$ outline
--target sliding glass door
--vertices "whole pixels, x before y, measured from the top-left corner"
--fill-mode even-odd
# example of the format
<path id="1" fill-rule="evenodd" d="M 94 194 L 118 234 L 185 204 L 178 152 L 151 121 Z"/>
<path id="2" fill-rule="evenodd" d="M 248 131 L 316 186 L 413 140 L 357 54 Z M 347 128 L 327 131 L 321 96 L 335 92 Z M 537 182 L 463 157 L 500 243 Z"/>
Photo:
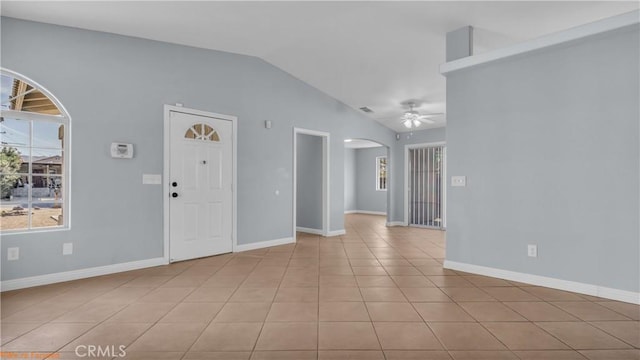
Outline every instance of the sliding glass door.
<path id="1" fill-rule="evenodd" d="M 445 168 L 446 148 L 443 146 L 429 146 L 425 147 L 408 149 L 408 184 L 409 188 L 408 199 L 408 215 L 409 225 L 443 229 L 446 227 L 444 206 L 445 194 Z"/>

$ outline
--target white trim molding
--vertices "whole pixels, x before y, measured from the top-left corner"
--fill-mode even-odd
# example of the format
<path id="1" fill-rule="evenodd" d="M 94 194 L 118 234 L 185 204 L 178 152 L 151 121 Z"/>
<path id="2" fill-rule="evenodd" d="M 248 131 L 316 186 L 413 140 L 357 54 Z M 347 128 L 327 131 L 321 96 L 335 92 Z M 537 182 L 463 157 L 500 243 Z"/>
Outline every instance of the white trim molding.
<path id="1" fill-rule="evenodd" d="M 611 17 L 544 36 L 500 49 L 451 61 L 440 65 L 440 73 L 444 75 L 457 71 L 496 61 L 558 45 L 581 39 L 586 37 L 620 29 L 640 23 L 640 9 L 626 13 Z"/>
<path id="2" fill-rule="evenodd" d="M 293 225 L 292 234 L 294 242 L 296 238 L 297 222 L 297 135 L 300 134 L 322 137 L 322 221 L 323 227 L 321 235 L 330 236 L 330 206 L 330 158 L 331 154 L 330 149 L 330 133 L 321 131 L 293 127 L 293 162 L 292 166 L 293 172 L 293 187 L 292 195 L 293 201 L 292 205 L 293 213 L 293 217 L 292 221 Z"/>
<path id="3" fill-rule="evenodd" d="M 246 244 L 239 244 L 234 247 L 234 252 L 241 252 L 259 249 L 276 246 L 282 245 L 291 244 L 296 242 L 293 237 L 286 237 L 288 238 L 283 238 L 263 241 Z"/>
<path id="4" fill-rule="evenodd" d="M 407 226 L 407 224 L 403 221 L 390 221 L 386 223 L 386 226 L 390 227 L 401 226 Z"/>
<path id="5" fill-rule="evenodd" d="M 387 214 L 386 212 L 382 211 L 377 211 L 359 210 L 349 210 L 344 212 L 346 213 L 344 214 L 358 214 L 375 215 L 379 215 L 386 216 Z"/>
<path id="6" fill-rule="evenodd" d="M 156 258 L 102 266 L 75 270 L 22 278 L 2 281 L 0 284 L 0 290 L 5 291 L 14 290 L 44 285 L 75 280 L 105 275 L 151 267 L 169 264 L 164 257 Z"/>
<path id="7" fill-rule="evenodd" d="M 458 262 L 445 260 L 443 266 L 446 269 L 461 271 L 481 275 L 529 284 L 594 296 L 635 304 L 640 304 L 640 293 L 589 284 L 554 278 L 531 274 L 517 272 Z"/>
<path id="8" fill-rule="evenodd" d="M 299 227 L 296 227 L 296 231 L 306 233 L 318 235 L 324 235 L 324 233 L 322 229 L 315 229 L 311 228 L 301 227 L 297 226 Z"/>
<path id="9" fill-rule="evenodd" d="M 327 233 L 326 237 L 331 237 L 343 235 L 347 234 L 345 229 L 342 229 L 338 230 L 332 230 Z"/>

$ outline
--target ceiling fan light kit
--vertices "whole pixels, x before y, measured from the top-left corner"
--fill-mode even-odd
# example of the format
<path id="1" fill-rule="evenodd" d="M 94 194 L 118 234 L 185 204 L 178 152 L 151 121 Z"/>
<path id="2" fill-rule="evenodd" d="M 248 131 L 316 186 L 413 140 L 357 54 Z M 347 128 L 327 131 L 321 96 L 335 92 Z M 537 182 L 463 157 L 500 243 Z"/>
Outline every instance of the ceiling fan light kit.
<path id="1" fill-rule="evenodd" d="M 410 108 L 409 110 L 405 112 L 401 119 L 402 124 L 408 129 L 415 128 L 419 127 L 421 124 L 426 123 L 432 124 L 436 122 L 426 117 L 437 115 L 441 114 L 427 114 L 423 115 L 418 112 L 414 110 L 415 103 L 411 102 L 408 104 Z"/>

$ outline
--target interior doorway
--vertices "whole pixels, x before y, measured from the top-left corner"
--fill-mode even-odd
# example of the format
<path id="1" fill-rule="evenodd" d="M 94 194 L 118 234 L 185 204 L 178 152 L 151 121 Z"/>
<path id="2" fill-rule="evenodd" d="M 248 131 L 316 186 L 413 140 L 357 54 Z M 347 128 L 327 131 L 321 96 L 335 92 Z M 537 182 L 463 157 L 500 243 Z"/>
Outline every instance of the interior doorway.
<path id="1" fill-rule="evenodd" d="M 432 143 L 428 144 L 407 145 L 405 149 L 405 223 L 410 226 L 415 226 L 440 229 L 446 229 L 446 148 L 444 143 Z"/>
<path id="2" fill-rule="evenodd" d="M 344 204 L 345 214 L 355 213 L 385 216 L 389 222 L 390 179 L 389 175 L 390 163 L 390 152 L 388 147 L 375 141 L 365 139 L 349 138 L 344 141 L 345 152 L 344 157 L 345 170 L 344 189 Z"/>
<path id="3" fill-rule="evenodd" d="M 330 195 L 329 172 L 329 152 L 330 134 L 325 132 L 298 128 L 294 128 L 293 151 L 293 236 L 295 240 L 297 231 L 325 236 L 329 235 L 330 223 L 329 203 Z"/>

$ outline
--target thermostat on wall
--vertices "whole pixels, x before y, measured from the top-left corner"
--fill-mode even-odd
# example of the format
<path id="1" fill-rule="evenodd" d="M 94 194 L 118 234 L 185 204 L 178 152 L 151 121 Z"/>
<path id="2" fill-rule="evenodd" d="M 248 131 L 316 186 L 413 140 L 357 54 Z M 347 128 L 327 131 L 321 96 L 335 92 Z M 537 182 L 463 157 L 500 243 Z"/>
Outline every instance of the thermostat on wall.
<path id="1" fill-rule="evenodd" d="M 120 158 L 131 159 L 133 156 L 133 144 L 119 143 L 112 143 L 111 146 L 110 150 L 112 158 Z"/>

